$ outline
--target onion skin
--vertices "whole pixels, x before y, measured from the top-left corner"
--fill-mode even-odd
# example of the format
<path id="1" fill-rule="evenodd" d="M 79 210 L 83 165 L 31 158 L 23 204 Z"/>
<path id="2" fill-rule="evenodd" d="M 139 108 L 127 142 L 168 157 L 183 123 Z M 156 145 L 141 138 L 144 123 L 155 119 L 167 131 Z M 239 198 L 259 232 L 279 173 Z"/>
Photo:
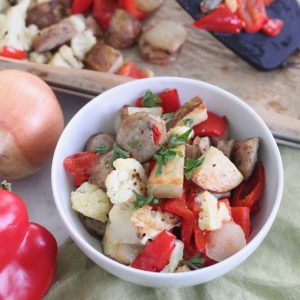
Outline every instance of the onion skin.
<path id="1" fill-rule="evenodd" d="M 13 70 L 0 71 L 0 89 L 1 87 L 0 99 L 0 177 L 8 179 L 19 179 L 35 173 L 40 167 L 44 165 L 53 153 L 55 147 L 59 137 L 64 127 L 64 120 L 62 111 L 56 97 L 49 86 L 46 83 L 36 76 L 25 72 Z"/>

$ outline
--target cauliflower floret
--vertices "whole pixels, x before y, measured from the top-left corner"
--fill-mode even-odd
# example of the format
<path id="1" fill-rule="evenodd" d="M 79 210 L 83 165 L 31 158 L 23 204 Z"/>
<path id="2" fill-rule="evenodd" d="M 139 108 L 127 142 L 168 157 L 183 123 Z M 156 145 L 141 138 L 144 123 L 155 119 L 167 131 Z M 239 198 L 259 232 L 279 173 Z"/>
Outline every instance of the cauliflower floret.
<path id="1" fill-rule="evenodd" d="M 51 54 L 50 53 L 50 52 L 46 54 L 45 53 L 31 52 L 29 55 L 29 59 L 30 61 L 35 63 L 46 64 L 49 60 Z"/>
<path id="2" fill-rule="evenodd" d="M 172 252 L 170 257 L 168 265 L 160 272 L 167 273 L 171 273 L 175 271 L 178 266 L 179 262 L 182 260 L 183 256 L 184 246 L 183 242 L 177 239 L 175 241 L 175 247 Z"/>
<path id="3" fill-rule="evenodd" d="M 82 32 L 77 34 L 71 41 L 71 47 L 74 54 L 78 59 L 82 61 L 84 60 L 86 55 L 92 48 L 96 43 L 97 41 L 91 30 L 86 30 Z"/>
<path id="4" fill-rule="evenodd" d="M 53 56 L 49 63 L 51 65 L 53 65 L 61 67 L 74 68 L 79 69 L 83 68 L 83 66 L 82 62 L 78 61 L 74 56 L 71 48 L 65 45 L 63 45 L 63 46 L 59 48 L 58 52 Z"/>
<path id="5" fill-rule="evenodd" d="M 185 133 L 189 130 L 190 130 L 190 127 L 186 126 L 176 126 L 178 127 L 171 128 L 168 132 L 168 137 L 170 137 L 170 135 L 181 135 Z M 189 139 L 194 137 L 194 131 L 192 130 L 189 136 Z"/>
<path id="6" fill-rule="evenodd" d="M 195 201 L 200 203 L 201 210 L 199 216 L 198 223 L 200 230 L 208 230 L 210 231 L 220 229 L 223 221 L 227 221 L 231 219 L 230 214 L 225 204 L 221 202 L 218 207 L 218 202 L 217 198 L 207 191 L 205 191 L 195 197 Z"/>
<path id="7" fill-rule="evenodd" d="M 147 240 L 152 240 L 159 235 L 162 231 L 171 229 L 174 227 L 179 225 L 179 219 L 175 216 L 169 213 L 164 213 L 158 210 L 152 210 L 152 207 L 148 205 L 144 205 L 144 206 L 135 211 L 131 217 L 131 221 L 135 227 L 137 227 L 138 232 L 141 239 L 141 243 L 145 245 L 149 241 Z"/>
<path id="8" fill-rule="evenodd" d="M 83 32 L 86 28 L 85 18 L 84 15 L 80 14 L 75 14 L 77 15 L 73 15 L 67 19 L 71 20 L 70 21 L 74 26 L 78 33 L 79 32 Z"/>
<path id="9" fill-rule="evenodd" d="M 107 194 L 113 204 L 127 202 L 127 201 L 131 202 L 135 201 L 135 196 L 134 191 L 144 195 L 145 191 L 146 175 L 143 167 L 138 161 L 132 158 L 123 159 L 119 158 L 113 162 L 114 169 L 107 177 L 105 183 L 107 190 Z"/>
<path id="10" fill-rule="evenodd" d="M 111 204 L 107 196 L 104 191 L 100 189 L 97 185 L 85 182 L 77 189 L 71 193 L 71 200 L 72 208 L 77 211 L 86 216 L 100 221 L 104 223 L 108 220 L 107 215 L 111 207 Z"/>
<path id="11" fill-rule="evenodd" d="M 27 10 L 30 4 L 30 0 L 21 0 L 18 4 L 10 7 L 7 11 L 5 17 L 5 22 L 1 22 L 0 37 L 0 47 L 3 47 L 5 45 L 11 46 L 20 50 L 29 51 L 31 47 L 32 43 L 32 37 L 38 33 L 38 29 L 35 25 L 31 25 L 27 28 L 25 23 Z"/>

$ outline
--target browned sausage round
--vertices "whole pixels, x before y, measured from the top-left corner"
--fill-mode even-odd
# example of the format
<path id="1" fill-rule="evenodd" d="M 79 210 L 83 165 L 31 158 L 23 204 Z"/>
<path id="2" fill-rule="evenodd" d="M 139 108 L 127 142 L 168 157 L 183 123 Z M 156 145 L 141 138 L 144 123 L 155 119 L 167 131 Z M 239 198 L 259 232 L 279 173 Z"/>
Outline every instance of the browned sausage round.
<path id="1" fill-rule="evenodd" d="M 121 124 L 116 137 L 118 145 L 123 149 L 129 152 L 132 156 L 140 162 L 144 162 L 152 158 L 155 153 L 159 150 L 160 146 L 166 142 L 167 138 L 166 127 L 164 121 L 159 117 L 148 114 L 144 112 L 139 112 L 128 116 Z M 159 140 L 155 144 L 153 132 L 153 127 L 160 132 L 160 136 Z"/>
<path id="2" fill-rule="evenodd" d="M 112 152 L 112 151 L 100 156 L 100 158 L 97 164 L 92 168 L 90 176 L 88 181 L 91 183 L 98 185 L 102 189 L 106 190 L 105 181 L 110 172 L 114 170 L 114 169 L 109 163 L 109 159 L 111 158 Z"/>
<path id="3" fill-rule="evenodd" d="M 80 219 L 83 225 L 88 232 L 93 236 L 97 238 L 99 238 L 103 236 L 104 234 L 106 225 L 102 222 L 97 220 L 83 215 L 84 214 L 78 213 Z"/>
<path id="4" fill-rule="evenodd" d="M 101 146 L 107 146 L 108 148 L 108 150 L 112 150 L 115 139 L 115 136 L 110 134 L 102 133 L 98 133 L 91 136 L 90 137 L 87 142 L 85 147 L 85 151 L 96 151 L 96 147 Z"/>

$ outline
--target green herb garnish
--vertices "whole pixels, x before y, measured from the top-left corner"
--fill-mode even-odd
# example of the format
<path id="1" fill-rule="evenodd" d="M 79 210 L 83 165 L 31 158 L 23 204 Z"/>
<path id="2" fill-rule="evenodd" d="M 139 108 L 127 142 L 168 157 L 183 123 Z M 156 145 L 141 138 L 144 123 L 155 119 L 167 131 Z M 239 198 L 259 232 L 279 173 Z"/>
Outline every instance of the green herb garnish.
<path id="1" fill-rule="evenodd" d="M 12 183 L 10 183 L 5 180 L 3 181 L 2 181 L 0 185 L 0 189 L 5 190 L 10 192 L 12 191 L 11 184 Z"/>
<path id="2" fill-rule="evenodd" d="M 189 126 L 191 126 L 193 123 L 193 119 L 188 118 L 190 119 L 185 119 L 184 121 L 184 125 Z"/>
<path id="3" fill-rule="evenodd" d="M 95 150 L 98 154 L 102 155 L 108 152 L 109 151 L 109 147 L 108 146 L 104 146 L 104 145 L 102 146 L 97 146 L 96 145 Z"/>
<path id="4" fill-rule="evenodd" d="M 147 90 L 145 94 L 145 95 L 142 100 L 142 104 L 147 107 L 157 107 L 160 102 L 161 104 L 161 100 L 159 96 L 155 94 L 150 90 Z"/>
<path id="5" fill-rule="evenodd" d="M 165 122 L 166 124 L 170 123 L 170 122 L 172 119 L 174 115 L 174 113 L 165 113 L 167 114 L 163 114 L 162 118 Z"/>
<path id="6" fill-rule="evenodd" d="M 171 148 L 173 148 L 179 145 L 184 145 L 188 143 L 189 138 L 190 134 L 192 131 L 191 127 L 189 130 L 188 130 L 184 133 L 180 135 L 172 134 L 170 136 L 168 140 L 168 143 Z"/>
<path id="7" fill-rule="evenodd" d="M 140 208 L 145 205 L 148 204 L 159 204 L 160 202 L 161 201 L 153 196 L 144 196 L 138 193 L 134 190 L 133 191 L 134 195 L 135 193 L 136 199 L 135 204 L 135 208 Z"/>
<path id="8" fill-rule="evenodd" d="M 196 168 L 203 164 L 205 157 L 203 156 L 196 160 L 189 158 L 187 160 L 185 166 L 185 175 L 186 179 L 190 179 L 193 173 Z"/>
<path id="9" fill-rule="evenodd" d="M 204 267 L 205 259 L 203 258 L 198 254 L 197 254 L 190 259 L 191 260 L 181 261 L 180 264 L 182 265 L 186 265 L 190 268 L 194 270 L 196 270 Z"/>
<path id="10" fill-rule="evenodd" d="M 109 163 L 111 167 L 113 163 L 116 159 L 120 158 L 124 158 L 124 159 L 129 157 L 129 153 L 120 148 L 115 142 L 113 146 L 113 150 L 110 160 L 109 158 Z"/>
<path id="11" fill-rule="evenodd" d="M 132 147 L 130 148 L 139 149 L 137 150 L 141 149 L 142 145 L 141 141 L 137 139 L 132 139 L 134 140 L 130 140 L 128 143 L 128 146 Z"/>
<path id="12" fill-rule="evenodd" d="M 157 161 L 157 166 L 156 173 L 157 175 L 161 175 L 162 173 L 162 167 L 169 161 L 175 158 L 177 155 L 181 157 L 183 156 L 181 152 L 173 149 L 168 149 L 164 147 L 162 147 L 156 155 L 154 155 L 153 159 Z"/>

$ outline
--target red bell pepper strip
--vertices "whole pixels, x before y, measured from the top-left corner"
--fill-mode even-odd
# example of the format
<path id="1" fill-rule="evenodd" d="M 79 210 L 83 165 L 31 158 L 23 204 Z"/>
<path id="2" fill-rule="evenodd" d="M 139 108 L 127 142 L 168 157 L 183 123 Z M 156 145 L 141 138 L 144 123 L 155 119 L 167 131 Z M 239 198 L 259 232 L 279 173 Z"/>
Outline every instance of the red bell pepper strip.
<path id="1" fill-rule="evenodd" d="M 263 163 L 259 162 L 254 169 L 253 173 L 247 181 L 240 184 L 235 190 L 233 196 L 232 207 L 248 207 L 251 213 L 253 212 L 253 208 L 255 203 L 260 199 L 263 193 L 265 184 L 265 175 Z"/>
<path id="2" fill-rule="evenodd" d="M 64 166 L 67 171 L 71 174 L 74 175 L 74 185 L 75 187 L 79 187 L 83 182 L 87 181 L 90 175 L 92 167 L 99 161 L 99 155 L 95 152 L 82 152 L 75 154 L 68 157 L 64 159 Z"/>
<path id="3" fill-rule="evenodd" d="M 270 36 L 276 36 L 281 33 L 282 30 L 284 26 L 284 22 L 282 20 L 278 19 L 270 19 L 263 25 L 262 30 L 265 34 L 266 34 Z"/>
<path id="4" fill-rule="evenodd" d="M 93 2 L 93 0 L 73 0 L 72 4 L 71 9 L 72 14 L 78 14 L 85 13 L 92 4 Z"/>
<path id="5" fill-rule="evenodd" d="M 206 136 L 213 136 L 222 137 L 225 135 L 227 128 L 227 121 L 226 117 L 221 117 L 211 112 L 208 112 L 208 119 L 203 122 L 193 127 L 195 137 L 196 136 L 201 136 L 199 137 Z"/>
<path id="6" fill-rule="evenodd" d="M 200 229 L 198 224 L 198 220 L 196 218 L 194 225 L 194 236 L 195 246 L 198 252 L 205 253 L 206 241 L 206 231 Z"/>
<path id="7" fill-rule="evenodd" d="M 269 6 L 273 1 L 274 0 L 263 0 L 265 6 Z"/>
<path id="8" fill-rule="evenodd" d="M 161 101 L 158 105 L 162 107 L 164 113 L 172 113 L 177 111 L 180 107 L 180 102 L 178 94 L 177 89 L 167 89 L 167 90 L 158 94 L 159 97 Z M 144 107 L 143 102 L 142 104 L 143 97 L 141 97 L 137 99 L 136 104 L 137 107 Z"/>
<path id="9" fill-rule="evenodd" d="M 119 0 L 120 6 L 120 7 L 124 9 L 132 15 L 138 19 L 140 19 L 140 20 L 146 17 L 147 15 L 147 14 L 139 10 L 136 5 L 136 0 Z"/>
<path id="10" fill-rule="evenodd" d="M 244 232 L 246 240 L 248 240 L 250 233 L 251 229 L 250 214 L 250 209 L 247 207 L 232 207 L 231 213 L 232 211 L 232 217 L 235 223 L 236 223 L 239 225 L 240 225 Z"/>
<path id="11" fill-rule="evenodd" d="M 92 13 L 95 18 L 103 29 L 106 29 L 108 26 L 113 13 L 119 7 L 119 3 L 118 0 L 94 0 L 93 10 Z"/>
<path id="12" fill-rule="evenodd" d="M 50 286 L 54 276 L 56 266 L 57 244 L 55 239 L 50 232 L 43 227 L 37 224 L 28 222 L 28 214 L 25 206 L 23 202 L 16 194 L 4 190 L 0 190 L 0 238 L 1 242 L 0 253 L 0 299 L 20 299 L 24 300 L 41 299 Z"/>
<path id="13" fill-rule="evenodd" d="M 156 272 L 160 272 L 168 263 L 170 257 L 175 247 L 176 236 L 171 233 L 167 231 L 164 231 L 158 235 L 150 244 L 148 244 L 136 258 L 132 264 L 131 267 L 142 270 Z"/>
<path id="14" fill-rule="evenodd" d="M 147 172 L 147 176 L 151 176 L 150 175 L 156 164 L 156 161 L 155 160 L 151 160 L 150 159 L 148 168 Z"/>
<path id="15" fill-rule="evenodd" d="M 176 198 L 167 200 L 165 203 L 164 209 L 168 212 L 172 213 L 175 215 L 180 217 L 182 225 L 181 226 L 181 238 L 185 246 L 185 249 L 188 250 L 191 248 L 191 241 L 194 229 L 194 215 L 192 211 L 187 208 L 185 194 L 183 194 L 181 198 Z"/>
<path id="16" fill-rule="evenodd" d="M 242 21 L 244 24 L 245 30 L 250 33 L 255 33 L 262 29 L 262 28 L 264 24 L 268 19 L 268 17 L 266 13 L 264 1 L 262 0 L 237 0 L 238 4 L 237 15 Z"/>
<path id="17" fill-rule="evenodd" d="M 233 34 L 237 34 L 241 32 L 243 26 L 241 21 L 235 13 L 231 12 L 229 8 L 226 5 L 222 4 L 211 12 L 192 23 L 196 28 L 206 30 L 210 32 L 215 32 Z"/>
<path id="18" fill-rule="evenodd" d="M 153 124 L 152 126 L 152 130 L 154 142 L 155 145 L 158 145 L 160 141 L 162 133 L 160 131 L 157 126 Z"/>
<path id="19" fill-rule="evenodd" d="M 139 79 L 146 78 L 150 77 L 150 74 L 146 72 L 141 70 L 132 62 L 127 62 L 118 70 L 117 74 L 121 76 L 125 76 L 127 77 Z"/>
<path id="20" fill-rule="evenodd" d="M 4 45 L 6 46 L 3 46 L 2 51 L 0 51 L 0 56 L 6 57 L 8 58 L 17 59 L 21 60 L 26 58 L 27 56 L 27 52 L 16 48 L 8 45 Z"/>

